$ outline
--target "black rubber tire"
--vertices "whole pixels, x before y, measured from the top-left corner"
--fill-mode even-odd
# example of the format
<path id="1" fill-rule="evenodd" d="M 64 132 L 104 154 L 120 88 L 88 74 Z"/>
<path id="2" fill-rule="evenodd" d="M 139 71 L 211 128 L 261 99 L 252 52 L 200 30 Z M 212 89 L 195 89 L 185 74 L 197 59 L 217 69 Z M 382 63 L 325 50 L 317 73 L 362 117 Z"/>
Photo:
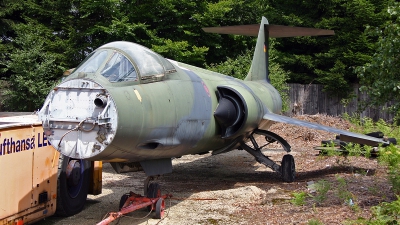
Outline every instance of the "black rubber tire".
<path id="1" fill-rule="evenodd" d="M 159 198 L 156 203 L 155 219 L 162 219 L 164 217 L 165 203 L 164 199 L 160 198 Z"/>
<path id="2" fill-rule="evenodd" d="M 129 194 L 125 194 L 123 195 L 122 195 L 120 200 L 119 207 L 119 212 L 121 210 L 126 201 L 130 196 Z"/>
<path id="3" fill-rule="evenodd" d="M 161 197 L 161 189 L 159 184 L 157 183 L 151 183 L 148 188 L 147 195 L 148 198 L 156 198 Z"/>
<path id="4" fill-rule="evenodd" d="M 281 173 L 283 181 L 289 183 L 294 181 L 295 179 L 295 165 L 294 158 L 292 155 L 288 154 L 283 156 L 281 164 Z"/>
<path id="5" fill-rule="evenodd" d="M 150 183 L 147 190 L 147 196 L 145 197 L 150 198 L 156 198 L 161 197 L 161 189 L 159 184 L 157 183 Z M 147 208 L 149 212 L 150 211 L 152 210 L 152 206 L 148 206 Z"/>
<path id="6" fill-rule="evenodd" d="M 85 160 L 77 160 L 78 166 L 71 172 L 78 177 L 77 185 L 71 185 L 71 182 L 68 182 L 66 172 L 67 167 L 69 163 L 72 159 L 66 156 L 60 155 L 59 159 L 58 170 L 57 195 L 57 202 L 56 211 L 55 215 L 60 216 L 71 216 L 81 212 L 86 202 L 89 187 L 90 177 L 90 162 Z"/>

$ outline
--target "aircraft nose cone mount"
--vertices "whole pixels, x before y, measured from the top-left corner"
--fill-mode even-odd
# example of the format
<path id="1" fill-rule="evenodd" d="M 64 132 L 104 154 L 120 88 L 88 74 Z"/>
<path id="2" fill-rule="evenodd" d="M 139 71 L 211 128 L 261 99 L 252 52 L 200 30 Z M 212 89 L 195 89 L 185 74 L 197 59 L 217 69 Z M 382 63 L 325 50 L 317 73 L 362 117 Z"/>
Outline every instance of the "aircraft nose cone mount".
<path id="1" fill-rule="evenodd" d="M 51 91 L 39 113 L 39 118 L 42 122 L 45 133 L 52 146 L 64 155 L 74 158 L 83 159 L 89 159 L 99 154 L 112 143 L 116 133 L 118 117 L 115 103 L 108 91 L 96 82 L 82 79 L 74 79 L 62 83 Z"/>
<path id="2" fill-rule="evenodd" d="M 214 116 L 218 122 L 222 125 L 226 127 L 228 127 L 234 124 L 238 118 L 238 112 L 237 108 L 234 103 L 234 101 L 232 101 L 226 98 L 221 98 L 221 99 L 217 108 L 214 113 Z"/>

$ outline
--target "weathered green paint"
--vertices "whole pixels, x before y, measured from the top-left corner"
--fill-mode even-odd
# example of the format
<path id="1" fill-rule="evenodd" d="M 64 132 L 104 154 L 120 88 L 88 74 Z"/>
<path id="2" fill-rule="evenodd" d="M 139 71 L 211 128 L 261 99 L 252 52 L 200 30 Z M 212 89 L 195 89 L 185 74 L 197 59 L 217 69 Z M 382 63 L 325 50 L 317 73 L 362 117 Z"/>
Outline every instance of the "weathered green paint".
<path id="1" fill-rule="evenodd" d="M 234 149 L 247 140 L 256 129 L 267 130 L 273 121 L 277 121 L 311 127 L 318 129 L 331 130 L 329 128 L 276 115 L 281 111 L 282 103 L 279 93 L 268 81 L 267 65 L 268 54 L 264 50 L 264 43 L 267 39 L 268 21 L 263 18 L 250 72 L 244 81 L 189 65 L 165 59 L 145 47 L 130 42 L 113 42 L 100 47 L 57 87 L 49 95 L 39 114 L 46 134 L 54 147 L 65 155 L 75 158 L 82 158 L 91 160 L 140 162 L 152 175 L 170 172 L 170 159 L 188 154 L 199 154 L 211 151 L 216 154 Z M 215 118 L 213 113 L 217 110 L 221 117 Z M 219 104 L 223 99 L 226 104 Z"/>

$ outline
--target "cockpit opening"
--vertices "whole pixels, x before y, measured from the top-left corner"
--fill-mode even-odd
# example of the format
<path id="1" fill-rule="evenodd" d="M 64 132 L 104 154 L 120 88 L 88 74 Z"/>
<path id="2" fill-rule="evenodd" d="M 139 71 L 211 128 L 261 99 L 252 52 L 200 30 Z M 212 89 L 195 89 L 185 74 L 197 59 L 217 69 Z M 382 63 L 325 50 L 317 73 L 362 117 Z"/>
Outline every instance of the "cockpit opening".
<path id="1" fill-rule="evenodd" d="M 167 74 L 172 73 L 176 71 L 175 67 L 167 60 L 161 56 L 147 48 L 134 43 L 121 41 L 117 42 L 113 42 L 102 46 L 88 56 L 86 60 L 73 72 L 82 73 L 97 73 L 108 79 L 111 83 L 129 81 L 135 81 L 140 79 L 142 83 L 145 82 L 160 80 Z"/>
<path id="2" fill-rule="evenodd" d="M 125 56 L 117 52 L 113 52 L 112 56 L 110 57 L 104 67 L 100 73 L 101 75 L 105 77 L 111 82 L 131 81 L 137 79 L 137 75 L 133 65 L 132 64 Z"/>

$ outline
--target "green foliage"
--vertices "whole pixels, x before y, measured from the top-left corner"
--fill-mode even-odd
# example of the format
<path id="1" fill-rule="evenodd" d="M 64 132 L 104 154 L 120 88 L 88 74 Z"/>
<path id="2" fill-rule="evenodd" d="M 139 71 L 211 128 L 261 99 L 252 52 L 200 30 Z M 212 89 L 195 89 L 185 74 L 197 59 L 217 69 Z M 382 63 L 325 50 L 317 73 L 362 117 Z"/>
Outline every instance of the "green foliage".
<path id="1" fill-rule="evenodd" d="M 176 41 L 174 42 L 168 39 L 161 45 L 153 45 L 152 48 L 155 51 L 164 56 L 173 56 L 174 60 L 181 61 L 185 61 L 190 64 L 196 64 L 203 63 L 205 60 L 205 54 L 208 50 L 208 48 L 204 47 L 189 46 L 189 43 L 186 41 Z"/>
<path id="2" fill-rule="evenodd" d="M 373 225 L 382 224 L 397 224 L 400 219 L 400 199 L 397 195 L 397 200 L 390 203 L 384 202 L 376 206 L 372 207 L 372 216 L 370 219 L 360 218 L 354 221 L 350 221 L 346 224 L 369 224 Z M 387 166 L 388 170 L 389 179 L 392 185 L 393 192 L 400 195 L 400 149 L 392 144 L 386 147 L 379 147 L 379 154 L 378 159 L 381 164 Z M 360 119 L 360 117 L 356 116 L 351 117 L 347 115 L 343 116 L 357 126 L 357 130 L 360 131 L 369 132 L 378 130 L 399 140 L 400 136 L 400 127 L 391 124 L 387 124 L 384 120 L 380 120 L 375 123 L 369 118 Z M 373 187 L 369 187 L 369 191 L 376 194 L 377 190 Z M 344 182 L 338 179 L 340 188 L 340 186 L 345 187 Z M 347 194 L 342 197 L 347 198 Z"/>
<path id="3" fill-rule="evenodd" d="M 359 89 L 367 92 L 370 97 L 367 102 L 364 102 L 365 106 L 379 106 L 385 104 L 386 102 L 393 101 L 393 105 L 389 109 L 396 113 L 397 121 L 400 117 L 400 57 L 399 59 L 400 51 L 400 2 L 393 2 L 386 10 L 386 14 L 390 19 L 385 23 L 383 27 L 374 26 L 370 26 L 365 30 L 365 34 L 372 38 L 378 38 L 378 41 L 375 47 L 375 53 L 371 61 L 356 68 L 362 87 Z"/>
<path id="4" fill-rule="evenodd" d="M 394 192 L 400 194 L 400 149 L 392 144 L 386 147 L 379 147 L 379 153 L 378 160 L 383 164 L 388 166 L 388 170 L 389 178 L 392 184 Z M 392 124 L 387 124 L 384 120 L 379 120 L 376 122 L 369 118 L 361 118 L 357 116 L 350 116 L 346 114 L 342 116 L 356 126 L 355 132 L 366 133 L 377 131 L 381 131 L 387 136 L 397 138 L 395 139 L 400 140 L 400 127 Z M 372 148 L 367 146 L 365 146 L 362 148 L 356 145 L 349 145 L 346 149 L 356 155 L 361 152 L 365 152 L 366 156 L 370 155 Z"/>
<path id="5" fill-rule="evenodd" d="M 326 29 L 331 29 L 335 31 L 335 36 L 323 38 L 324 37 L 306 37 L 283 39 L 278 39 L 277 49 L 282 53 L 279 62 L 290 74 L 290 82 L 307 83 L 323 83 L 326 91 L 333 95 L 342 97 L 347 95 L 350 88 L 351 83 L 357 82 L 357 77 L 353 70 L 356 67 L 371 61 L 371 57 L 374 52 L 374 45 L 377 38 L 370 38 L 363 32 L 367 26 L 379 26 L 388 18 L 384 13 L 387 3 L 393 0 L 352 0 L 348 1 L 340 0 L 324 0 L 322 4 L 321 1 L 303 1 L 289 0 L 287 1 L 272 1 L 271 6 L 279 12 L 269 19 L 274 23 L 307 27 L 314 27 Z"/>
<path id="6" fill-rule="evenodd" d="M 364 150 L 363 146 L 362 146 L 359 144 L 349 143 L 344 147 L 349 156 L 359 156 L 363 155 L 365 151 Z"/>
<path id="7" fill-rule="evenodd" d="M 323 223 L 317 219 L 312 219 L 308 221 L 308 225 L 323 225 Z"/>
<path id="8" fill-rule="evenodd" d="M 380 205 L 373 207 L 373 218 L 381 224 L 397 224 L 400 220 L 400 197 L 398 196 L 397 195 L 397 200 L 390 203 L 386 202 L 380 204 Z"/>
<path id="9" fill-rule="evenodd" d="M 339 156 L 343 154 L 343 152 L 335 146 L 335 143 L 331 140 L 329 143 L 325 144 L 322 145 L 323 149 L 320 150 L 320 156 Z"/>
<path id="10" fill-rule="evenodd" d="M 346 204 L 352 209 L 356 211 L 358 211 L 359 207 L 355 200 L 356 200 L 354 195 L 348 190 L 348 186 L 347 181 L 343 178 L 337 175 L 336 178 L 336 179 L 338 183 L 337 190 L 336 188 L 337 195 L 342 202 Z"/>
<path id="11" fill-rule="evenodd" d="M 337 183 L 338 181 L 337 193 L 338 197 L 343 201 L 341 202 L 348 203 L 351 198 L 352 200 L 352 194 L 348 191 L 348 187 L 347 183 L 345 179 L 337 175 L 336 177 Z"/>
<path id="12" fill-rule="evenodd" d="M 305 192 L 293 192 L 292 194 L 294 198 L 292 200 L 291 198 L 291 203 L 297 206 L 301 206 L 305 204 L 305 201 L 308 196 L 309 195 Z"/>
<path id="13" fill-rule="evenodd" d="M 18 0 L 2 0 L 0 4 L 0 64 L 0 77 L 7 80 L 15 73 L 5 66 L 11 59 L 9 55 L 22 47 L 12 42 L 18 36 L 15 25 L 19 23 L 34 26 L 36 30 L 47 28 L 46 35 L 37 39 L 45 38 L 45 54 L 54 55 L 56 66 L 68 69 L 76 67 L 91 51 L 108 42 L 122 40 L 135 42 L 151 48 L 166 57 L 198 66 L 217 65 L 223 62 L 236 63 L 238 67 L 246 67 L 239 63 L 248 50 L 254 48 L 255 38 L 236 35 L 223 35 L 204 33 L 201 27 L 249 24 L 258 23 L 263 15 L 268 17 L 271 24 L 281 24 L 322 28 L 335 30 L 336 35 L 332 37 L 306 37 L 277 39 L 275 58 L 271 53 L 272 62 L 270 65 L 271 79 L 275 86 L 281 93 L 286 111 L 286 81 L 297 82 L 307 83 L 316 82 L 326 84 L 325 88 L 335 94 L 345 93 L 350 83 L 357 80 L 352 69 L 371 61 L 371 56 L 376 50 L 375 46 L 378 36 L 363 32 L 367 26 L 380 27 L 388 20 L 395 24 L 396 20 L 389 18 L 386 9 L 387 3 L 393 0 L 325 0 L 322 5 L 321 2 L 291 0 L 287 1 L 235 0 L 212 1 L 162 0 L 136 1 L 102 0 L 97 1 L 83 0 L 26 1 Z M 235 70 L 236 76 L 245 76 L 248 70 L 243 73 Z M 48 41 L 51 33 L 53 42 Z M 394 53 L 399 48 L 392 48 Z M 394 40 L 399 36 L 393 36 Z"/>
<path id="14" fill-rule="evenodd" d="M 349 221 L 345 224 L 356 224 L 377 225 L 392 225 L 399 224 L 400 218 L 400 198 L 398 195 L 396 200 L 390 203 L 386 202 L 384 202 L 376 206 L 372 207 L 372 217 L 368 219 L 363 218 L 359 218 L 353 221 Z"/>
<path id="15" fill-rule="evenodd" d="M 326 200 L 328 191 L 331 189 L 331 185 L 328 181 L 324 180 L 320 180 L 314 184 L 313 185 L 313 189 L 316 190 L 317 194 L 314 196 L 313 197 L 314 201 L 315 201 L 320 204 Z"/>
<path id="16" fill-rule="evenodd" d="M 27 25 L 23 24 L 16 25 L 15 29 L 18 37 L 13 42 L 20 47 L 9 55 L 10 60 L 5 63 L 6 69 L 14 72 L 8 81 L 8 88 L 3 92 L 4 96 L 3 103 L 7 110 L 18 111 L 33 111 L 40 108 L 49 91 L 53 86 L 57 78 L 61 75 L 64 68 L 62 68 L 56 64 L 59 55 L 46 51 L 50 46 L 49 42 L 57 41 L 51 39 L 51 32 L 44 27 L 38 28 L 38 24 L 28 23 Z M 50 39 L 45 39 L 46 36 Z"/>
<path id="17" fill-rule="evenodd" d="M 272 85 L 277 89 L 281 96 L 282 100 L 282 111 L 285 112 L 290 109 L 289 108 L 290 100 L 288 93 L 289 88 L 287 84 L 287 82 L 289 78 L 288 72 L 282 69 L 281 65 L 276 62 L 276 55 L 274 55 L 274 50 L 271 50 L 271 46 L 270 48 L 270 54 L 269 75 L 271 82 Z"/>
<path id="18" fill-rule="evenodd" d="M 391 144 L 390 146 L 383 148 L 379 148 L 379 161 L 384 164 L 388 166 L 389 173 L 389 178 L 392 184 L 393 190 L 395 193 L 400 194 L 400 149 L 397 147 Z"/>
<path id="19" fill-rule="evenodd" d="M 380 119 L 376 122 L 374 122 L 371 118 L 365 117 L 361 118 L 359 115 L 355 114 L 351 116 L 346 113 L 342 115 L 343 119 L 350 121 L 355 127 L 350 130 L 355 132 L 362 133 L 367 133 L 379 131 L 383 133 L 386 136 L 395 138 L 399 140 L 400 140 L 400 127 L 395 124 L 390 124 L 381 119 Z"/>
<path id="20" fill-rule="evenodd" d="M 253 51 L 249 50 L 244 53 L 238 56 L 237 58 L 233 59 L 228 57 L 228 59 L 224 62 L 223 62 L 216 64 L 206 65 L 206 68 L 210 70 L 234 77 L 240 79 L 244 79 L 247 75 L 248 71 L 249 71 L 252 60 L 252 52 Z"/>

